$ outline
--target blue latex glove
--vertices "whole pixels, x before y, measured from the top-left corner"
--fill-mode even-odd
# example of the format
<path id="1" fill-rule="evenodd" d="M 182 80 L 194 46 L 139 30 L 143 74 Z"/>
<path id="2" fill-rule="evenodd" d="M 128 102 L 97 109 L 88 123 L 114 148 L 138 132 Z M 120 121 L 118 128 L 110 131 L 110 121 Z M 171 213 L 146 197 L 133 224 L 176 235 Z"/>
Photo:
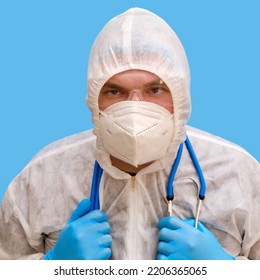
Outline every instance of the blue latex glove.
<path id="1" fill-rule="evenodd" d="M 160 220 L 158 224 L 159 230 L 158 257 L 157 255 L 157 260 L 234 260 L 234 258 L 225 252 L 216 238 L 202 223 L 198 222 L 198 229 L 194 228 L 195 221 L 194 219 L 182 220 L 176 217 L 165 217 Z"/>
<path id="2" fill-rule="evenodd" d="M 90 201 L 87 199 L 83 199 L 79 204 L 72 214 L 66 226 L 63 228 L 55 245 L 50 251 L 48 251 L 44 257 L 45 260 L 103 260 L 108 259 L 111 255 L 111 250 L 112 238 L 110 234 L 110 226 L 108 222 L 108 219 L 104 212 L 97 210 L 90 212 Z"/>

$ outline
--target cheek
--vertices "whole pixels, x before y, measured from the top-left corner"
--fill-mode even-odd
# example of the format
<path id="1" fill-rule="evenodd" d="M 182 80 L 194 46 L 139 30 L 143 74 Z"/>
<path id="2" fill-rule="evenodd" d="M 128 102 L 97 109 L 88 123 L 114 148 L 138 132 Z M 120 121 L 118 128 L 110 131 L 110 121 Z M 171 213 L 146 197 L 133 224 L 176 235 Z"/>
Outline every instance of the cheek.
<path id="1" fill-rule="evenodd" d="M 110 105 L 106 103 L 109 103 L 103 98 L 101 97 L 103 96 L 99 96 L 98 100 L 98 104 L 99 110 L 103 111 L 104 110 Z"/>
<path id="2" fill-rule="evenodd" d="M 107 102 L 99 102 L 98 105 L 100 111 L 103 111 L 110 106 L 114 104 L 115 103 Z"/>
<path id="3" fill-rule="evenodd" d="M 163 103 L 159 104 L 160 105 L 170 112 L 172 115 L 174 112 L 174 105 L 172 96 L 170 96 L 166 98 Z"/>
<path id="4" fill-rule="evenodd" d="M 117 101 L 113 99 L 109 99 L 104 96 L 101 94 L 98 99 L 98 102 L 99 110 L 103 111 L 104 110 L 110 106 L 117 102 Z"/>
<path id="5" fill-rule="evenodd" d="M 98 100 L 98 102 L 99 110 L 103 111 L 104 110 L 110 106 L 114 104 L 123 101 L 120 99 L 108 99 L 101 96 L 100 96 Z"/>
<path id="6" fill-rule="evenodd" d="M 169 104 L 172 104 L 167 108 L 166 108 L 172 115 L 174 112 L 174 104 L 172 95 L 170 95 L 169 100 Z"/>
<path id="7" fill-rule="evenodd" d="M 106 109 L 107 108 L 99 103 L 98 106 L 100 111 L 102 111 Z"/>
<path id="8" fill-rule="evenodd" d="M 173 105 L 161 105 L 163 108 L 167 110 L 172 114 L 174 113 L 174 109 Z"/>

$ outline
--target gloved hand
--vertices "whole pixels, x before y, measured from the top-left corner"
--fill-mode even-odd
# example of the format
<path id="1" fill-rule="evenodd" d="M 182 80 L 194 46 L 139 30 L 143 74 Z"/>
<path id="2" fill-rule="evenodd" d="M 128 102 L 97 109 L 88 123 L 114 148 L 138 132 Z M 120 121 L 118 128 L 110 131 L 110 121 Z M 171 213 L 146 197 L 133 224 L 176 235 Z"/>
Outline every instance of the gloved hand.
<path id="1" fill-rule="evenodd" d="M 158 224 L 159 230 L 158 257 L 157 255 L 157 260 L 234 260 L 234 258 L 225 252 L 216 238 L 202 223 L 198 222 L 198 229 L 194 228 L 195 221 L 194 219 L 182 220 L 176 217 L 165 217 L 160 220 Z"/>
<path id="2" fill-rule="evenodd" d="M 110 226 L 107 217 L 104 212 L 97 210 L 90 212 L 90 201 L 87 199 L 83 199 L 79 204 L 72 214 L 66 226 L 62 230 L 54 247 L 45 254 L 44 259 L 47 260 L 103 260 L 108 259 L 111 255 L 111 250 L 112 238 L 110 234 Z"/>

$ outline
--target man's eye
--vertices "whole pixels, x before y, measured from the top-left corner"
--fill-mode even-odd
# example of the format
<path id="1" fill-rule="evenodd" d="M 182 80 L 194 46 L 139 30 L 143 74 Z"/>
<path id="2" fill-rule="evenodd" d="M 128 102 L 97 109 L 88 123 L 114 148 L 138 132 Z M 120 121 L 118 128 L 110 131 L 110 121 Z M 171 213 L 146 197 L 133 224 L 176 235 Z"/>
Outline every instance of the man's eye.
<path id="1" fill-rule="evenodd" d="M 109 90 L 105 90 L 101 93 L 104 95 L 112 97 L 117 96 L 120 94 L 120 91 L 116 89 L 107 89 Z"/>
<path id="2" fill-rule="evenodd" d="M 163 89 L 158 87 L 153 87 L 149 89 L 149 93 L 154 94 L 158 94 L 163 92 Z"/>
<path id="3" fill-rule="evenodd" d="M 119 90 L 110 90 L 106 92 L 109 94 L 112 95 L 118 95 L 120 93 Z"/>

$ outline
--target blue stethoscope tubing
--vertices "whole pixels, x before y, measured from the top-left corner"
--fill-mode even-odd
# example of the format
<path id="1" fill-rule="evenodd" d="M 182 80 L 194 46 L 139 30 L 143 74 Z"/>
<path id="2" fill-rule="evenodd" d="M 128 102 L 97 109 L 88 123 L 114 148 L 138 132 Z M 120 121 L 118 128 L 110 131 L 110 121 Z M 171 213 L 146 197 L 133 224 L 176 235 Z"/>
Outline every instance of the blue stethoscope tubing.
<path id="1" fill-rule="evenodd" d="M 195 222 L 195 229 L 198 225 L 198 221 L 202 203 L 205 197 L 206 189 L 206 184 L 203 173 L 198 160 L 195 153 L 188 136 L 184 142 L 186 146 L 194 166 L 199 178 L 200 186 L 198 196 L 198 205 L 196 213 Z M 182 156 L 183 146 L 183 142 L 179 148 L 174 162 L 170 173 L 166 189 L 166 194 L 167 192 L 166 198 L 168 202 L 168 214 L 172 217 L 172 202 L 174 198 L 174 182 L 175 176 Z M 90 200 L 91 200 L 91 206 L 90 211 L 96 210 L 100 208 L 99 201 L 99 188 L 103 170 L 100 166 L 96 160 L 95 162 L 93 176 L 92 180 Z"/>
<path id="2" fill-rule="evenodd" d="M 94 170 L 92 180 L 91 193 L 90 198 L 91 204 L 90 211 L 96 210 L 100 208 L 99 199 L 99 188 L 103 170 L 100 166 L 97 161 L 95 161 Z"/>
<path id="3" fill-rule="evenodd" d="M 204 201 L 206 190 L 206 184 L 204 176 L 198 160 L 195 153 L 191 143 L 188 136 L 184 142 L 186 146 L 193 163 L 194 166 L 199 178 L 200 185 L 198 197 L 198 205 L 195 218 L 195 223 L 194 227 L 196 228 L 198 227 L 198 223 L 200 211 L 201 209 L 203 199 Z M 167 196 L 166 196 L 168 203 L 168 212 L 169 216 L 172 216 L 172 202 L 174 198 L 174 181 L 177 170 L 181 159 L 183 148 L 183 142 L 179 147 L 176 158 L 173 164 L 169 177 L 167 185 Z"/>

